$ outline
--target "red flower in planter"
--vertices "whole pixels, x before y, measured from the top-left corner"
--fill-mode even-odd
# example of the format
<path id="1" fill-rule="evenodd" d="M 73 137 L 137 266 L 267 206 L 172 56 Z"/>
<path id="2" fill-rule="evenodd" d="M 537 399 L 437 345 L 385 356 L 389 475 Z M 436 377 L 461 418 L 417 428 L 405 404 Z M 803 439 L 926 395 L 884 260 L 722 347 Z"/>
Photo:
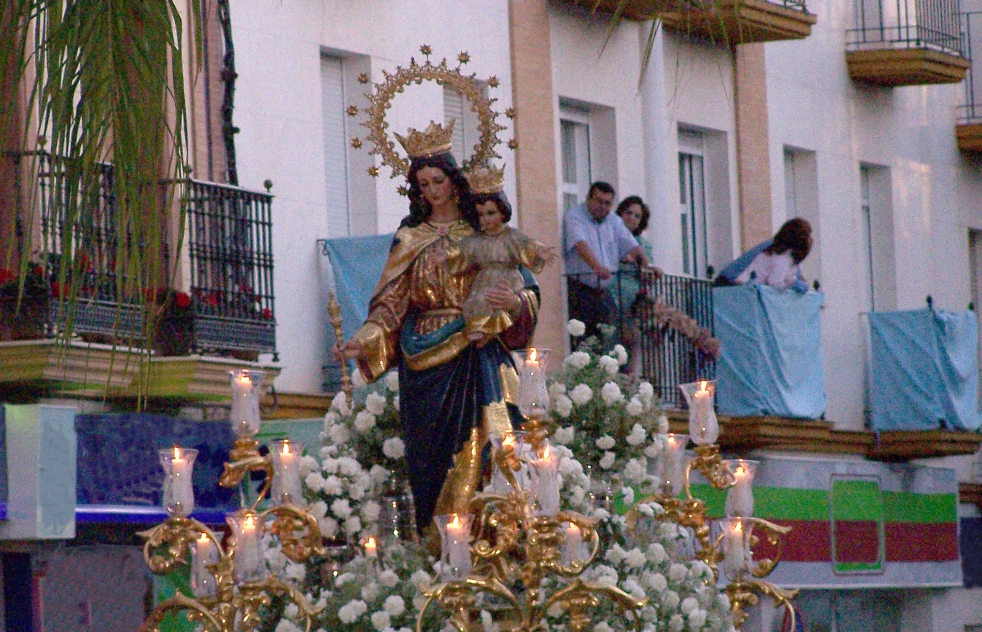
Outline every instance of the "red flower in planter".
<path id="1" fill-rule="evenodd" d="M 183 309 L 189 308 L 191 304 L 191 297 L 187 293 L 183 292 L 177 292 L 174 299 L 176 307 Z"/>
<path id="2" fill-rule="evenodd" d="M 51 286 L 52 288 L 52 292 L 55 297 L 64 298 L 68 297 L 70 290 L 70 286 L 66 285 L 62 285 L 59 281 L 53 281 Z"/>
<path id="3" fill-rule="evenodd" d="M 272 320 L 273 316 L 272 310 L 269 308 L 264 308 L 261 313 L 263 318 L 267 320 Z"/>
<path id="4" fill-rule="evenodd" d="M 14 271 L 4 268 L 0 269 L 0 284 L 3 284 L 11 282 L 17 279 L 17 275 Z"/>

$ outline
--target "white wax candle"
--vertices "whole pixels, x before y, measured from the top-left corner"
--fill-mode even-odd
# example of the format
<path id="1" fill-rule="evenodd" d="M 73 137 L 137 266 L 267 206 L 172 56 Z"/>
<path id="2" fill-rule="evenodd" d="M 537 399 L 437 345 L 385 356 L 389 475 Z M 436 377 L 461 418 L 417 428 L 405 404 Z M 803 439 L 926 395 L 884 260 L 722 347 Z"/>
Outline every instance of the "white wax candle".
<path id="1" fill-rule="evenodd" d="M 296 504 L 302 500 L 302 488 L 299 467 L 299 450 L 292 449 L 289 440 L 283 440 L 281 444 L 277 447 L 274 461 L 275 473 L 274 483 L 275 487 L 273 501 L 279 503 L 290 502 Z"/>
<path id="2" fill-rule="evenodd" d="M 203 597 L 214 596 L 216 592 L 215 578 L 207 566 L 218 562 L 218 554 L 217 547 L 207 534 L 202 533 L 195 542 L 193 554 L 194 560 L 191 579 L 193 593 L 197 597 Z"/>
<path id="3" fill-rule="evenodd" d="M 235 574 L 238 579 L 248 581 L 258 579 L 263 559 L 261 547 L 260 534 L 256 518 L 252 515 L 247 515 L 243 520 L 240 528 L 236 534 L 234 549 Z"/>
<path id="4" fill-rule="evenodd" d="M 452 519 L 447 523 L 446 530 L 448 549 L 447 561 L 450 567 L 457 572 L 453 573 L 458 577 L 464 577 L 470 574 L 471 568 L 471 560 L 469 548 L 469 537 L 465 523 L 458 514 L 453 514 Z"/>
<path id="5" fill-rule="evenodd" d="M 231 419 L 233 430 L 240 436 L 245 435 L 252 436 L 259 430 L 260 417 L 258 407 L 258 397 L 253 395 L 253 379 L 247 375 L 238 375 L 231 380 L 232 388 Z"/>
<path id="6" fill-rule="evenodd" d="M 746 559 L 744 545 L 744 535 L 743 526 L 740 521 L 734 521 L 726 530 L 724 534 L 724 557 L 723 564 L 727 577 L 732 580 L 737 580 L 744 569 Z"/>
<path id="7" fill-rule="evenodd" d="M 582 559 L 580 550 L 583 539 L 581 529 L 574 523 L 567 523 L 565 530 L 566 540 L 564 545 L 562 556 L 564 565 L 569 566 L 573 561 Z"/>
<path id="8" fill-rule="evenodd" d="M 750 472 L 745 464 L 741 463 L 734 470 L 735 483 L 728 491 L 726 507 L 727 513 L 732 516 L 749 517 L 753 516 L 754 508 L 754 502 L 752 490 L 752 477 Z"/>
<path id="9" fill-rule="evenodd" d="M 174 505 L 174 512 L 183 515 L 189 514 L 193 509 L 194 503 L 192 473 L 192 464 L 185 459 L 179 448 L 175 447 L 171 461 L 171 498 Z"/>
<path id="10" fill-rule="evenodd" d="M 684 454 L 684 447 L 675 435 L 668 434 L 664 443 L 663 456 L 664 467 L 663 468 L 663 483 L 666 493 L 674 497 L 681 491 L 681 487 L 683 471 L 682 462 Z"/>
<path id="11" fill-rule="evenodd" d="M 378 547 L 376 539 L 373 535 L 367 539 L 364 543 L 364 551 L 366 558 L 373 559 L 377 558 L 378 552 Z"/>
<path id="12" fill-rule="evenodd" d="M 690 434 L 694 442 L 701 445 L 714 444 L 718 438 L 719 431 L 713 408 L 713 393 L 708 387 L 708 382 L 704 380 L 700 384 L 700 388 L 692 395 L 692 414 L 690 418 L 690 427 Z"/>
<path id="13" fill-rule="evenodd" d="M 554 516 L 558 513 L 560 505 L 558 471 L 559 459 L 547 444 L 542 454 L 535 464 L 537 479 L 535 487 L 535 493 L 539 508 L 538 514 L 545 516 Z"/>

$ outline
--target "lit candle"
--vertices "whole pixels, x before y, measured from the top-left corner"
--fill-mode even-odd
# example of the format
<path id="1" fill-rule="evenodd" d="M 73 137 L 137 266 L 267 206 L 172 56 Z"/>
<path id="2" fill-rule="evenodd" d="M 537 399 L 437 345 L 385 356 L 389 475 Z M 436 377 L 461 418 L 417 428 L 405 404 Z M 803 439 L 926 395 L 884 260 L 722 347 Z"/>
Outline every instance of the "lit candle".
<path id="1" fill-rule="evenodd" d="M 372 559 L 376 559 L 378 554 L 378 547 L 376 539 L 373 535 L 364 542 L 364 551 L 366 558 Z"/>
<path id="2" fill-rule="evenodd" d="M 534 486 L 534 491 L 538 506 L 537 515 L 553 517 L 558 513 L 560 505 L 558 470 L 559 460 L 557 455 L 551 450 L 547 443 L 541 455 L 535 462 L 536 478 Z"/>
<path id="3" fill-rule="evenodd" d="M 718 426 L 713 408 L 713 392 L 708 388 L 709 384 L 705 379 L 699 383 L 699 388 L 692 396 L 691 404 L 692 408 L 690 419 L 690 434 L 694 443 L 701 445 L 714 444 L 718 438 Z"/>
<path id="4" fill-rule="evenodd" d="M 294 442 L 285 439 L 272 442 L 273 449 L 271 453 L 274 467 L 274 475 L 272 489 L 272 501 L 277 504 L 289 503 L 298 504 L 302 499 L 302 488 L 300 476 L 299 462 L 300 456 L 304 448 L 304 443 Z"/>
<path id="5" fill-rule="evenodd" d="M 207 597 L 216 595 L 216 586 L 214 576 L 207 566 L 218 562 L 218 553 L 216 545 L 207 534 L 201 533 L 193 545 L 193 560 L 191 580 L 192 591 L 196 597 Z"/>
<path id="6" fill-rule="evenodd" d="M 582 533 L 579 527 L 574 523 L 566 523 L 565 533 L 566 539 L 563 549 L 562 557 L 564 565 L 568 566 L 575 560 L 582 560 L 581 555 Z"/>
<path id="7" fill-rule="evenodd" d="M 263 372 L 251 370 L 230 371 L 231 378 L 232 398 L 230 416 L 234 432 L 239 436 L 253 436 L 259 431 L 260 422 L 259 399 Z"/>
<path id="8" fill-rule="evenodd" d="M 530 348 L 526 362 L 526 367 L 532 376 L 539 368 L 538 355 L 538 351 L 534 348 Z"/>
<path id="9" fill-rule="evenodd" d="M 263 559 L 261 543 L 261 526 L 259 516 L 249 510 L 235 514 L 228 519 L 234 531 L 234 543 L 233 554 L 235 570 L 235 577 L 240 581 L 251 581 L 261 579 L 263 575 Z"/>
<path id="10" fill-rule="evenodd" d="M 726 516 L 752 517 L 754 512 L 754 501 L 752 489 L 755 462 L 750 462 L 742 460 L 737 460 L 734 471 L 735 484 L 728 491 L 725 506 Z"/>
<path id="11" fill-rule="evenodd" d="M 453 514 L 446 526 L 447 542 L 448 547 L 447 556 L 447 562 L 450 567 L 451 574 L 458 579 L 462 579 L 471 573 L 471 561 L 469 545 L 468 521 L 462 520 L 460 514 Z"/>
<path id="12" fill-rule="evenodd" d="M 724 554 L 723 567 L 728 579 L 737 580 L 744 570 L 746 562 L 743 525 L 740 519 L 727 521 L 724 534 L 723 549 Z"/>
<path id="13" fill-rule="evenodd" d="M 663 493 L 668 496 L 673 497 L 677 496 L 681 490 L 684 467 L 684 454 L 686 445 L 688 441 L 688 436 L 683 434 L 667 434 L 663 446 L 662 458 L 663 460 L 662 477 Z"/>
<path id="14" fill-rule="evenodd" d="M 182 450 L 177 447 L 160 451 L 160 459 L 165 471 L 165 476 L 163 490 L 163 504 L 166 510 L 173 516 L 187 516 L 194 508 L 193 477 L 193 467 L 197 451 L 193 449 Z"/>

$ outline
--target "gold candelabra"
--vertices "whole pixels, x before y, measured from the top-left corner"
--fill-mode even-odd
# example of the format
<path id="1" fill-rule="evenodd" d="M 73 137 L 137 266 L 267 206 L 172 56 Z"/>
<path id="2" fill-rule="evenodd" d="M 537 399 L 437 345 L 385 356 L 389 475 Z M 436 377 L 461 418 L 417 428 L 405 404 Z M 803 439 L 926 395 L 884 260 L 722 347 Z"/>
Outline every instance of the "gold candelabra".
<path id="1" fill-rule="evenodd" d="M 548 350 L 530 349 L 516 360 L 520 370 L 519 407 L 526 419 L 522 433 L 510 433 L 494 439 L 493 459 L 500 482 L 491 493 L 476 493 L 470 504 L 471 514 L 465 516 L 437 517 L 442 543 L 441 570 L 445 581 L 424 592 L 426 599 L 417 620 L 416 632 L 422 632 L 424 619 L 431 604 L 436 603 L 451 613 L 449 622 L 460 632 L 473 630 L 472 617 L 479 594 L 494 596 L 501 601 L 501 630 L 538 630 L 547 611 L 558 605 L 568 616 L 568 629 L 578 632 L 593 628 L 589 612 L 600 605 L 600 598 L 610 599 L 621 614 L 632 611 L 636 629 L 641 630 L 640 609 L 647 605 L 647 599 L 636 599 L 617 587 L 586 581 L 579 576 L 593 563 L 601 547 L 595 520 L 573 511 L 560 509 L 557 454 L 549 447 L 545 415 L 549 405 L 545 377 Z M 545 578 L 559 578 L 559 588 L 546 595 Z M 516 475 L 524 466 L 530 475 L 529 481 L 520 481 Z M 470 533 L 474 534 L 474 545 L 469 545 Z M 476 516 L 474 529 L 468 528 Z"/>
<path id="2" fill-rule="evenodd" d="M 231 418 L 237 437 L 220 481 L 221 487 L 240 488 L 247 474 L 259 471 L 266 473 L 265 482 L 253 502 L 246 504 L 244 490 L 242 507 L 227 519 L 231 532 L 225 539 L 205 525 L 189 516 L 194 506 L 191 479 L 195 450 L 161 450 L 161 461 L 165 470 L 164 505 L 171 517 L 164 522 L 138 535 L 145 539 L 144 559 L 154 574 L 166 574 L 190 563 L 193 597 L 178 593 L 158 604 L 139 628 L 139 632 L 155 632 L 170 613 L 185 612 L 190 621 L 199 623 L 210 632 L 250 632 L 260 625 L 260 609 L 271 605 L 273 596 L 280 596 L 296 604 L 309 632 L 313 617 L 320 612 L 294 586 L 267 572 L 262 549 L 262 537 L 266 532 L 278 538 L 285 556 L 296 563 L 325 552 L 316 519 L 292 501 L 302 498 L 299 474 L 299 460 L 304 445 L 286 440 L 275 442 L 269 456 L 260 456 L 255 435 L 259 428 L 259 400 L 262 378 L 262 371 L 230 371 L 233 393 Z M 275 505 L 263 510 L 258 507 L 270 494 Z"/>

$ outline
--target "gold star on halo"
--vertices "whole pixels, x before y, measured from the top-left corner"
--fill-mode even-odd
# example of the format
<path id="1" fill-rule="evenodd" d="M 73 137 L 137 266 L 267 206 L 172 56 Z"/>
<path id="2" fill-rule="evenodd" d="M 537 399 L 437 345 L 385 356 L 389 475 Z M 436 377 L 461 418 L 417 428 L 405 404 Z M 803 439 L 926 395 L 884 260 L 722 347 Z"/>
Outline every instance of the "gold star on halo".
<path id="1" fill-rule="evenodd" d="M 470 55 L 466 51 L 462 51 L 462 52 L 458 54 L 457 59 L 460 64 L 467 64 L 470 60 Z"/>
<path id="2" fill-rule="evenodd" d="M 346 111 L 349 116 L 355 116 L 358 114 L 359 110 L 357 106 L 352 105 L 348 107 Z"/>
<path id="3" fill-rule="evenodd" d="M 487 85 L 490 87 L 495 88 L 499 85 L 499 79 L 495 76 L 490 76 L 487 81 Z"/>
<path id="4" fill-rule="evenodd" d="M 420 52 L 426 56 L 429 56 L 432 52 L 432 48 L 428 45 L 425 44 L 420 47 Z"/>
<path id="5" fill-rule="evenodd" d="M 402 196 L 408 196 L 409 191 L 407 187 L 405 186 L 399 186 L 397 190 L 398 194 Z"/>
<path id="6" fill-rule="evenodd" d="M 509 118 L 509 119 L 513 119 L 515 118 L 517 113 L 515 108 L 514 107 L 510 107 L 505 110 L 505 116 Z"/>
<path id="7" fill-rule="evenodd" d="M 360 138 L 356 137 L 350 141 L 351 146 L 356 149 L 361 148 L 363 144 L 362 140 Z"/>
<path id="8" fill-rule="evenodd" d="M 379 175 L 379 170 L 377 167 L 373 166 L 368 168 L 368 172 L 371 177 L 378 177 Z"/>
<path id="9" fill-rule="evenodd" d="M 358 76 L 358 82 L 362 84 L 366 84 L 370 82 L 369 74 L 365 73 L 360 73 Z"/>
<path id="10" fill-rule="evenodd" d="M 514 139 L 510 139 L 507 144 L 509 148 L 509 149 L 514 150 L 518 148 L 518 142 Z"/>

